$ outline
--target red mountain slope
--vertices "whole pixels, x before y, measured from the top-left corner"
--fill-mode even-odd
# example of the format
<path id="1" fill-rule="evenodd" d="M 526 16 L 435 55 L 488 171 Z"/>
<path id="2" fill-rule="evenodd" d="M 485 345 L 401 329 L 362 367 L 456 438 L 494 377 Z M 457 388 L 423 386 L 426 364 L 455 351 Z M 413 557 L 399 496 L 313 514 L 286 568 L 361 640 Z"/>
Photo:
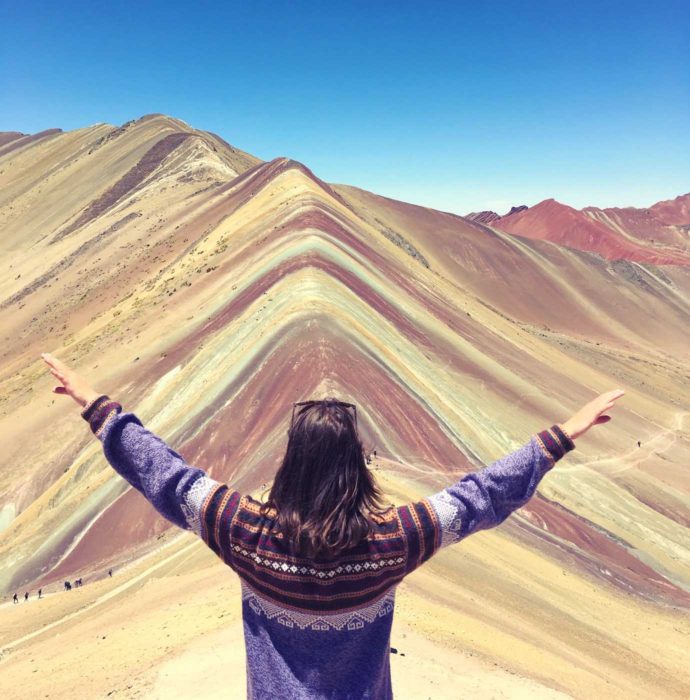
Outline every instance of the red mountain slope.
<path id="1" fill-rule="evenodd" d="M 534 239 L 547 240 L 567 247 L 597 253 L 608 260 L 623 259 L 635 262 L 669 265 L 690 265 L 690 251 L 679 246 L 673 247 L 640 240 L 621 227 L 612 227 L 608 222 L 604 223 L 593 215 L 594 209 L 580 211 L 551 199 L 547 199 L 532 207 L 499 220 L 494 226 L 506 232 Z"/>

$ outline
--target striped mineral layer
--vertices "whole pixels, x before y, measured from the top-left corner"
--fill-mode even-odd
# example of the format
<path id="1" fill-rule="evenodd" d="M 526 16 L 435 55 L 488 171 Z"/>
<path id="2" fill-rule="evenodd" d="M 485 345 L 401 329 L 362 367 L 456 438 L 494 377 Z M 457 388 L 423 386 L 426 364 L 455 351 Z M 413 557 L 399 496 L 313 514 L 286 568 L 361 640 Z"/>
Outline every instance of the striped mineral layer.
<path id="1" fill-rule="evenodd" d="M 190 463 L 258 498 L 280 464 L 292 402 L 332 394 L 355 403 L 365 447 L 378 450 L 372 467 L 391 503 L 400 504 L 430 494 L 522 445 L 535 432 L 567 418 L 598 393 L 622 386 L 627 391 L 607 425 L 594 427 L 547 476 L 530 502 L 501 525 L 442 551 L 400 586 L 391 643 L 393 683 L 399 698 L 538 697 L 687 697 L 690 693 L 690 421 L 690 279 L 687 203 L 683 198 L 646 210 L 573 210 L 550 200 L 488 224 L 390 199 L 350 186 L 325 183 L 302 163 L 283 157 L 262 161 L 174 118 L 154 113 L 116 127 L 104 123 L 68 132 L 0 133 L 0 327 L 3 339 L 0 367 L 0 590 L 0 673 L 18 697 L 179 697 L 239 697 L 245 692 L 239 585 L 234 576 L 193 534 L 177 530 L 111 469 L 71 399 L 51 393 L 55 383 L 38 355 L 52 352 L 136 415 Z M 84 586 L 63 592 L 63 580 L 82 577 Z M 32 598 L 13 606 L 11 594 L 27 590 Z"/>

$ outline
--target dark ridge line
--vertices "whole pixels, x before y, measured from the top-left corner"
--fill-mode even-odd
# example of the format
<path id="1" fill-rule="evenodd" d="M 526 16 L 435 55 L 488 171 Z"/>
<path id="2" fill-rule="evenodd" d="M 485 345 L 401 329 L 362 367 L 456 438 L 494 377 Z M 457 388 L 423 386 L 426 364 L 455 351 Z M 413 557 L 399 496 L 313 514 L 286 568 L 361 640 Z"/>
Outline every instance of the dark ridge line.
<path id="1" fill-rule="evenodd" d="M 28 135 L 21 132 L 0 132 L 0 147 L 5 145 L 18 138 L 22 138 Z"/>
<path id="2" fill-rule="evenodd" d="M 215 153 L 223 153 L 217 146 L 216 141 L 223 145 L 230 155 L 240 160 L 245 170 L 249 167 L 253 167 L 256 165 L 260 165 L 266 162 L 241 149 L 231 145 L 216 133 L 208 131 L 198 130 L 198 135 L 202 136 L 207 144 Z M 256 159 L 260 163 L 253 163 Z M 228 153 L 224 156 L 228 159 Z M 236 164 L 231 160 L 233 166 Z"/>
<path id="3" fill-rule="evenodd" d="M 132 212 L 111 225 L 107 230 L 88 240 L 83 243 L 74 251 L 70 255 L 63 259 L 28 285 L 7 299 L 0 303 L 0 310 L 4 309 L 13 304 L 19 302 L 27 296 L 35 291 L 53 277 L 68 268 L 75 262 L 78 257 L 82 255 L 106 237 L 114 233 L 131 220 L 142 216 L 141 212 Z"/>
<path id="4" fill-rule="evenodd" d="M 374 219 L 377 223 L 376 228 L 387 238 L 397 246 L 428 269 L 431 269 L 427 259 L 403 236 L 389 227 L 377 218 L 374 215 Z"/>
<path id="5" fill-rule="evenodd" d="M 207 131 L 203 133 L 208 134 L 219 141 L 227 148 L 234 153 L 245 153 L 230 144 L 217 134 L 213 132 Z M 215 148 L 214 146 L 214 150 L 216 150 Z"/>
<path id="6" fill-rule="evenodd" d="M 375 216 L 372 217 L 376 223 L 373 223 L 361 213 L 342 198 L 339 194 L 335 193 L 339 199 L 355 217 L 376 229 L 395 245 L 400 248 L 418 262 L 434 273 L 435 272 L 425 257 L 403 236 L 385 224 Z M 393 202 L 399 200 L 389 200 Z"/>
<path id="7" fill-rule="evenodd" d="M 120 126 L 114 128 L 106 134 L 95 141 L 91 146 L 88 152 L 90 154 L 99 149 L 103 145 L 108 142 L 115 139 L 127 131 L 137 121 L 131 120 L 124 123 Z"/>
<path id="8" fill-rule="evenodd" d="M 108 190 L 97 199 L 91 202 L 78 219 L 62 231 L 55 235 L 48 245 L 52 245 L 104 213 L 131 192 L 162 163 L 165 158 L 192 134 L 183 132 L 175 132 L 164 137 L 151 147 L 138 162 Z"/>
<path id="9" fill-rule="evenodd" d="M 3 157 L 9 153 L 17 149 L 34 142 L 52 136 L 58 135 L 63 133 L 63 129 L 58 128 L 45 130 L 32 135 L 24 135 L 11 141 L 0 149 L 0 157 Z"/>

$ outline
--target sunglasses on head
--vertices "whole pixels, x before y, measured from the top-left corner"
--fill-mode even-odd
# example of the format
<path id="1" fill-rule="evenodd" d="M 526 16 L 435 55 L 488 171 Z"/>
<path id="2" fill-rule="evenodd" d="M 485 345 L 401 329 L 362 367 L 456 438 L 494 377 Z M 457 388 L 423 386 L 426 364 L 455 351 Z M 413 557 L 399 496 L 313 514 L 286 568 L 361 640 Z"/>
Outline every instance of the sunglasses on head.
<path id="1" fill-rule="evenodd" d="M 316 405 L 334 405 L 353 409 L 354 420 L 356 428 L 357 421 L 356 405 L 350 403 L 333 400 L 310 400 L 308 401 L 302 401 L 293 403 L 292 415 L 291 419 L 290 428 L 291 431 L 294 421 L 295 413 L 295 407 L 306 407 Z M 300 408 L 300 412 L 304 409 Z"/>

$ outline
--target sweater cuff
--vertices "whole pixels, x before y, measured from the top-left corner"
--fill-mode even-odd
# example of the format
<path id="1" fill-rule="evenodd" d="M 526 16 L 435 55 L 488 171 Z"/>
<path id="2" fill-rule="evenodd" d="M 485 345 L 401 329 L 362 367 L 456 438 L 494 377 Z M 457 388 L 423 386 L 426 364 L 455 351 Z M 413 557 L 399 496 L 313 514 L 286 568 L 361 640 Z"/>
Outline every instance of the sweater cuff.
<path id="1" fill-rule="evenodd" d="M 81 417 L 88 421 L 93 413 L 98 407 L 101 403 L 110 399 L 107 395 L 101 395 L 91 401 L 84 406 L 81 412 Z"/>
<path id="2" fill-rule="evenodd" d="M 83 418 L 87 421 L 94 435 L 99 436 L 111 416 L 121 413 L 123 407 L 117 402 L 112 400 L 106 395 L 100 396 L 85 407 L 81 414 Z"/>
<path id="3" fill-rule="evenodd" d="M 548 429 L 540 431 L 537 435 L 540 443 L 544 450 L 552 459 L 554 463 L 560 459 L 568 452 L 576 448 L 573 441 L 563 430 L 559 425 L 555 424 Z"/>

